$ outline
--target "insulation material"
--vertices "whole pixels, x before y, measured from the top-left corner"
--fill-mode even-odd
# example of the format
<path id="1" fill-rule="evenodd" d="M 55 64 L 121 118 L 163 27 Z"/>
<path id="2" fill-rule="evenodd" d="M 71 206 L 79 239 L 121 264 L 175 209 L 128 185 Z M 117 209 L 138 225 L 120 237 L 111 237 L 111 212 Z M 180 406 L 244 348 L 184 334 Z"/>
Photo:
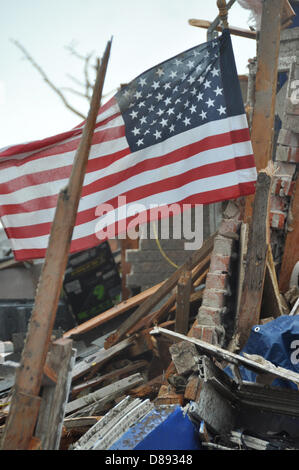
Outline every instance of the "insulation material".
<path id="1" fill-rule="evenodd" d="M 240 6 L 246 9 L 251 11 L 250 16 L 248 22 L 249 26 L 253 28 L 258 31 L 260 30 L 262 13 L 262 4 L 263 4 L 262 0 L 237 0 Z"/>

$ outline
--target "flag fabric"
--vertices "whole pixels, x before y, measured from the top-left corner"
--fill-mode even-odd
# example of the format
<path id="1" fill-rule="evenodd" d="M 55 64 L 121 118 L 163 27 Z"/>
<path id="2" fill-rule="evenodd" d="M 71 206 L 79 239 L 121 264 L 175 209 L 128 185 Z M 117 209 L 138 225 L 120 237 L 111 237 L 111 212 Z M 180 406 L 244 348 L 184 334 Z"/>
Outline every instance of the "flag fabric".
<path id="1" fill-rule="evenodd" d="M 190 49 L 146 71 L 124 87 L 99 110 L 71 244 L 71 253 L 87 249 L 100 243 L 97 231 L 102 230 L 101 237 L 105 239 L 105 224 L 117 222 L 116 236 L 132 219 L 132 213 L 128 209 L 135 205 L 149 222 L 151 205 L 188 204 L 207 204 L 253 194 L 257 175 L 248 126 L 237 74 L 229 31 L 225 30 L 218 38 Z M 54 216 L 59 191 L 67 185 L 76 151 L 84 127 L 84 122 L 70 131 L 41 140 L 0 149 L 0 217 L 17 261 L 44 257 Z M 113 207 L 113 218 L 99 217 L 99 207 Z M 102 219 L 108 221 L 99 226 Z"/>

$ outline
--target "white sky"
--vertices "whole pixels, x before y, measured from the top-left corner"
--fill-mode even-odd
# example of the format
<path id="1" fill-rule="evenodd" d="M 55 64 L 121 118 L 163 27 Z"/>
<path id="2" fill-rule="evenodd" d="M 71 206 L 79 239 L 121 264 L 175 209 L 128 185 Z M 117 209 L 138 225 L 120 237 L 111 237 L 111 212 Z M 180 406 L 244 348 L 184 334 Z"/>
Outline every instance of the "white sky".
<path id="1" fill-rule="evenodd" d="M 77 51 L 84 55 L 94 50 L 98 56 L 102 56 L 108 40 L 113 36 L 112 49 L 105 83 L 104 94 L 114 90 L 122 83 L 127 83 L 149 68 L 189 48 L 206 41 L 206 30 L 190 26 L 187 20 L 194 18 L 213 21 L 218 12 L 215 0 L 0 0 L 0 148 L 19 143 L 39 139 L 68 130 L 80 123 L 81 119 L 65 108 L 59 98 L 43 81 L 39 74 L 25 58 L 22 53 L 10 40 L 18 40 L 45 71 L 51 80 L 59 87 L 74 86 L 67 73 L 82 79 L 82 63 L 68 52 L 65 47 L 75 42 Z M 254 57 L 256 52 L 256 44 L 254 40 L 239 38 L 232 36 L 238 74 L 246 74 L 248 59 Z M 249 12 L 235 3 L 229 14 L 229 24 L 247 29 Z M 88 106 L 73 95 L 68 95 L 70 102 L 84 113 L 88 112 Z"/>

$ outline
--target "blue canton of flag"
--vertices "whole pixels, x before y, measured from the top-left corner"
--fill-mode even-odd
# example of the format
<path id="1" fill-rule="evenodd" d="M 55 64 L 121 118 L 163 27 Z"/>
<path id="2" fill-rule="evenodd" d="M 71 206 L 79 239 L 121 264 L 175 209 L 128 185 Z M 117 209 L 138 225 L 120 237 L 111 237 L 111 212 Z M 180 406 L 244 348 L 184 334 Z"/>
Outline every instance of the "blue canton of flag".
<path id="1" fill-rule="evenodd" d="M 138 77 L 120 91 L 115 97 L 120 107 L 126 126 L 126 135 L 131 151 L 136 151 L 162 141 L 172 136 L 201 125 L 209 121 L 215 121 L 232 114 L 227 102 L 222 78 L 220 52 L 228 38 L 224 33 L 220 38 L 195 47 L 149 70 Z M 238 99 L 238 107 L 234 106 L 234 114 L 244 114 L 243 102 L 237 87 L 234 91 L 234 99 Z"/>

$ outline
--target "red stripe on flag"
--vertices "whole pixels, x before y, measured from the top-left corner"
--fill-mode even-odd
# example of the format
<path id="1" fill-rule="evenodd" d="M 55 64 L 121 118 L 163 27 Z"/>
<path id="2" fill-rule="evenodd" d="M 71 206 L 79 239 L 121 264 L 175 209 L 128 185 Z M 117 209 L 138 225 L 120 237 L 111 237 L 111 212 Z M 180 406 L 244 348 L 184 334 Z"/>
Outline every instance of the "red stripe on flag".
<path id="1" fill-rule="evenodd" d="M 2 162 L 0 161 L 0 170 L 9 168 L 18 167 L 23 165 L 29 162 L 34 161 L 46 157 L 57 156 L 61 156 L 63 159 L 63 154 L 69 152 L 75 152 L 78 147 L 80 142 L 81 136 L 79 136 L 78 139 L 74 139 L 70 141 L 61 143 L 49 148 L 43 149 L 22 159 L 10 159 Z M 99 144 L 103 142 L 106 142 L 120 138 L 125 136 L 125 130 L 124 126 L 117 126 L 110 128 L 95 132 L 92 141 L 92 145 Z"/>
<path id="2" fill-rule="evenodd" d="M 252 161 L 253 157 L 251 156 L 232 159 L 227 161 L 214 163 L 190 170 L 182 174 L 171 177 L 154 183 L 150 183 L 132 190 L 125 193 L 127 204 L 166 191 L 174 190 L 189 183 L 206 178 L 223 174 L 224 175 L 231 172 L 252 167 Z M 31 238 L 46 235 L 50 232 L 52 222 L 48 222 L 29 226 L 13 227 L 7 227 L 7 232 L 10 238 L 20 239 L 25 238 Z M 84 211 L 78 212 L 75 225 L 78 225 L 92 221 L 95 217 L 96 206 Z M 104 203 L 112 205 L 115 210 L 118 206 L 118 196 Z M 100 186 L 97 188 L 98 192 L 101 188 Z"/>
<path id="3" fill-rule="evenodd" d="M 248 141 L 248 129 L 242 129 L 215 136 L 206 138 L 159 157 L 152 158 L 139 163 L 131 167 L 114 174 L 101 178 L 94 182 L 84 186 L 82 190 L 82 197 L 91 194 L 95 191 L 103 190 L 124 181 L 129 178 L 150 170 L 156 169 L 188 158 L 198 153 L 212 149 L 222 147 L 236 143 L 244 142 Z M 71 170 L 71 165 L 63 167 L 35 173 L 17 178 L 6 183 L 0 184 L 0 194 L 8 194 L 23 188 L 61 179 L 65 179 L 69 177 Z M 130 153 L 129 148 L 114 154 L 93 159 L 88 162 L 86 173 L 99 170 L 105 168 L 114 162 Z M 10 212 L 1 211 L 1 215 L 15 213 L 16 207 L 7 210 Z M 35 207 L 32 201 L 31 207 Z M 40 200 L 38 205 L 40 209 Z M 21 209 L 24 210 L 24 204 Z"/>
<path id="4" fill-rule="evenodd" d="M 177 203 L 180 204 L 210 204 L 225 200 L 238 198 L 239 197 L 248 195 L 254 193 L 255 189 L 255 182 L 246 182 L 248 183 L 243 183 L 233 186 L 215 190 L 193 195 Z M 108 238 L 101 240 L 98 239 L 95 234 L 93 234 L 72 241 L 71 246 L 70 253 L 72 253 L 88 249 L 103 242 Z M 14 256 L 17 261 L 22 261 L 32 259 L 44 258 L 46 253 L 46 249 L 23 249 L 14 251 Z M 134 217 L 129 217 L 126 222 L 127 226 L 131 220 L 132 221 Z M 189 256 L 186 252 L 186 258 Z"/>

